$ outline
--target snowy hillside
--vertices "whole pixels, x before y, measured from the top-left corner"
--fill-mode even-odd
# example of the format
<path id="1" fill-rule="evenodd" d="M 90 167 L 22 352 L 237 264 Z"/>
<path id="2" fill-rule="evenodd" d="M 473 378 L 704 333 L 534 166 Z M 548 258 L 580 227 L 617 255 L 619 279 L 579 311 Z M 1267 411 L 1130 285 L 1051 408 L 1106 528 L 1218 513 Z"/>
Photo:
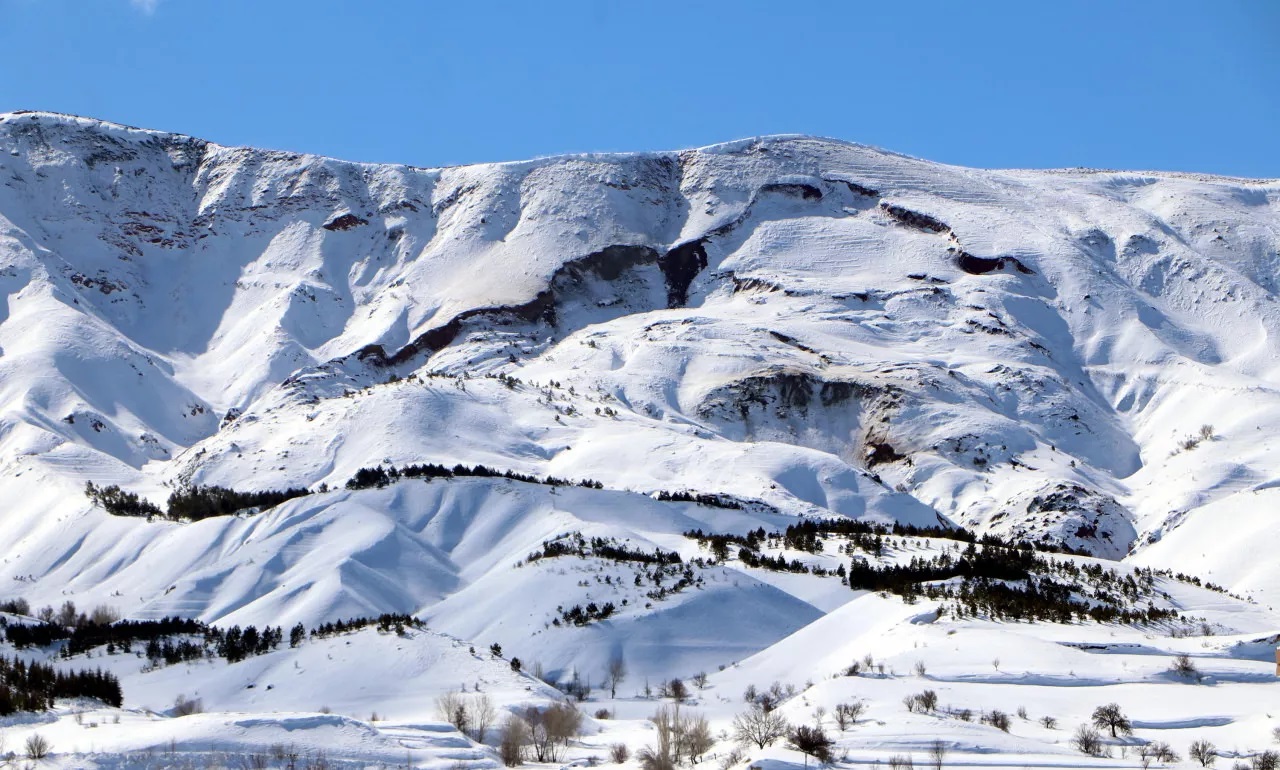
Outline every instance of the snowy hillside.
<path id="1" fill-rule="evenodd" d="M 1278 633 L 1280 466 L 1280 182 L 1150 172 L 977 170 L 941 165 L 863 146 L 799 136 L 756 139 L 683 152 L 575 156 L 444 169 L 370 165 L 216 143 L 47 112 L 0 115 L 0 514 L 2 600 L 112 607 L 131 619 L 183 616 L 219 626 L 317 624 L 395 612 L 426 619 L 431 633 L 542 664 L 548 680 L 601 671 L 620 654 L 631 666 L 630 697 L 643 680 L 710 672 L 718 728 L 728 726 L 747 680 L 817 681 L 807 699 L 832 709 L 853 679 L 824 683 L 857 652 L 912 666 L 903 644 L 938 647 L 959 632 L 951 662 L 928 660 L 944 696 L 1002 699 L 1012 685 L 1067 712 L 1099 704 L 1055 685 L 1088 669 L 1090 687 L 1131 688 L 1136 703 L 1158 704 L 1171 684 L 1136 656 L 1194 651 L 1166 633 L 1204 623 L 1219 692 L 1256 706 L 1266 644 L 1245 655 L 1229 645 Z M 736 545 L 720 557 L 685 533 L 781 532 L 803 518 L 970 531 L 1075 552 L 1089 564 L 1168 575 L 1145 601 L 1198 619 L 1154 627 L 1036 624 L 1015 631 L 989 618 L 924 618 L 931 598 L 858 593 L 846 584 L 853 546 L 836 536 L 817 554 L 770 541 L 756 554 L 821 568 L 807 573 L 745 564 Z M 241 491 L 309 490 L 277 506 L 191 522 L 111 514 L 85 496 L 86 482 L 136 493 L 162 509 L 172 491 L 209 484 Z M 284 699 L 237 697 L 220 675 L 196 675 L 208 705 L 222 712 L 297 711 L 300 724 L 345 735 L 331 746 L 376 745 L 387 732 L 317 714 L 315 690 Z M 1015 745 L 969 724 L 959 744 L 1008 753 L 1055 754 L 1049 728 Z M 484 469 L 347 488 L 360 469 L 427 465 Z M 166 708 L 174 681 L 125 675 L 125 709 Z M 1043 649 L 1016 683 L 974 655 Z M 1072 646 L 1111 635 L 1159 651 L 1106 655 Z M 434 720 L 430 697 L 417 707 L 383 705 L 407 729 Z M 900 710 L 904 684 L 890 676 L 864 696 Z M 340 688 L 331 705 L 357 721 L 372 704 Z M 908 750 L 885 731 L 849 750 Z M 310 665 L 305 647 L 275 653 L 280 668 Z M 947 546 L 925 541 L 884 557 L 946 553 Z M 226 727 L 212 714 L 190 717 L 193 735 Z M 654 705 L 643 698 L 609 706 L 639 719 Z M 113 744 L 119 753 L 162 745 L 168 736 Z M 1252 740 L 1221 704 L 1230 740 Z M 1181 572 L 1231 592 L 1207 591 L 1173 579 Z M 392 747 L 349 756 L 394 763 Z M 371 670 L 368 681 L 394 682 L 406 674 Z M 1199 716 L 1143 717 L 1167 727 Z M 524 684 L 501 684 L 515 704 Z"/>

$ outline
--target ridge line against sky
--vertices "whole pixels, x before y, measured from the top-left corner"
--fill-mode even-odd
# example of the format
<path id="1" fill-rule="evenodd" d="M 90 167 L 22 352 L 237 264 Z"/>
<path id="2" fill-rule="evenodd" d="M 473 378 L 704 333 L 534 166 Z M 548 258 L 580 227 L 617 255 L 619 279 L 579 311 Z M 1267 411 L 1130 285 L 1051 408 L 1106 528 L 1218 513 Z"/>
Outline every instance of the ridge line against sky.
<path id="1" fill-rule="evenodd" d="M 769 134 L 806 134 L 852 141 L 949 164 L 991 168 L 1106 168 L 1196 172 L 1258 178 L 1280 176 L 1280 3 L 1263 0 L 1026 3 L 920 1 L 907 12 L 880 3 L 821 3 L 783 9 L 763 2 L 683 4 L 662 0 L 634 7 L 589 0 L 535 6 L 494 2 L 467 6 L 388 0 L 366 9 L 338 0 L 222 0 L 0 0 L 0 41 L 21 76 L 0 80 L 0 110 L 51 110 L 196 136 L 221 143 L 305 152 L 358 161 L 444 166 L 589 152 L 674 150 Z"/>

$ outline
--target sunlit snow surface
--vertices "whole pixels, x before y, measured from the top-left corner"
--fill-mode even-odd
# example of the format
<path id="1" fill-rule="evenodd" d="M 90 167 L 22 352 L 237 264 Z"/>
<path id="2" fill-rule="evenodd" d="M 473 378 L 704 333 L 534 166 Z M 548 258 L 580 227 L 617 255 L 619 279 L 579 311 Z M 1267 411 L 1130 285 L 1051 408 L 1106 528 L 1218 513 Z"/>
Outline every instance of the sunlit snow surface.
<path id="1" fill-rule="evenodd" d="M 935 735 L 953 744 L 953 763 L 983 766 L 1135 766 L 1136 756 L 1089 761 L 1069 747 L 1069 734 L 1098 704 L 1121 702 L 1143 740 L 1212 739 L 1224 752 L 1262 749 L 1280 717 L 1272 659 L 1280 593 L 1276 280 L 1280 274 L 1280 183 L 1150 172 L 986 171 L 944 166 L 862 146 L 804 137 L 766 138 L 677 153 L 583 156 L 447 169 L 378 166 L 242 148 L 60 115 L 0 115 L 0 431 L 0 594 L 40 604 L 113 604 L 129 617 L 191 616 L 222 624 L 295 624 L 392 611 L 425 617 L 430 627 L 401 638 L 367 631 L 228 665 L 217 661 L 140 673 L 140 659 L 94 658 L 122 674 L 127 712 L 98 711 L 96 729 L 44 715 L 3 729 L 11 751 L 34 729 L 50 738 L 63 766 L 117 766 L 149 748 L 156 767 L 186 755 L 297 743 L 349 762 L 495 766 L 496 759 L 435 722 L 434 694 L 479 681 L 504 706 L 546 701 L 554 693 L 484 653 L 491 642 L 563 676 L 577 670 L 598 683 L 607 660 L 621 652 L 633 670 L 615 706 L 623 720 L 599 721 L 571 757 L 606 756 L 608 743 L 652 741 L 643 681 L 711 672 L 699 707 L 726 728 L 748 683 L 791 682 L 803 692 L 783 707 L 795 722 L 853 696 L 870 700 L 867 720 L 840 737 L 855 764 L 922 748 Z M 623 569 L 577 559 L 524 564 L 545 539 L 575 531 L 700 556 L 685 530 L 780 529 L 799 515 L 958 524 L 1006 535 L 1053 539 L 1115 561 L 1200 575 L 1258 603 L 1169 583 L 1174 603 L 1216 625 L 1217 636 L 1172 639 L 1152 629 L 935 621 L 929 606 L 850 592 L 835 580 L 751 570 L 734 561 L 706 570 L 702 587 L 648 602 Z M 118 484 L 162 503 L 175 484 L 340 489 L 359 467 L 426 462 L 600 481 L 603 491 L 474 478 L 309 495 L 266 513 L 183 525 L 112 517 L 88 505 L 83 483 Z M 905 712 L 901 698 L 929 687 L 955 708 L 1028 710 L 1009 735 L 980 724 Z M 611 621 L 574 629 L 551 626 L 559 606 L 615 598 L 629 602 Z M 748 503 L 739 511 L 651 499 L 658 490 L 730 495 Z M 1212 685 L 1186 685 L 1166 674 L 1170 657 L 1193 654 Z M 173 720 L 161 716 L 178 692 L 201 696 L 211 713 Z M 830 678 L 869 653 L 897 676 Z M 800 763 L 800 755 L 775 747 L 755 760 Z"/>

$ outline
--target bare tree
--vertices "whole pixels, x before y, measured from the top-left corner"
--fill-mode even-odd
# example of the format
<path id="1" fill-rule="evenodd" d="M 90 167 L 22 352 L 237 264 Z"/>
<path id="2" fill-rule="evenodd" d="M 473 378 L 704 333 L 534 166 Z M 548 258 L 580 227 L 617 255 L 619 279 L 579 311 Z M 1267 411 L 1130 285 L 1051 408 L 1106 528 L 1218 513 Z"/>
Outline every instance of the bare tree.
<path id="1" fill-rule="evenodd" d="M 669 681 L 664 682 L 660 685 L 659 692 L 659 697 L 667 698 L 671 698 L 679 704 L 683 704 L 689 697 L 689 692 L 687 687 L 682 680 L 678 678 L 674 678 Z"/>
<path id="2" fill-rule="evenodd" d="M 820 727 L 811 727 L 803 725 L 794 728 L 787 734 L 788 746 L 804 754 L 806 768 L 809 756 L 813 757 L 823 765 L 830 764 L 832 758 L 831 753 L 832 742 Z"/>
<path id="3" fill-rule="evenodd" d="M 694 764 L 698 763 L 704 754 L 711 749 L 715 742 L 706 717 L 702 715 L 689 713 L 679 721 L 680 736 L 679 743 L 682 755 L 687 757 Z"/>
<path id="4" fill-rule="evenodd" d="M 470 715 L 465 698 L 460 693 L 448 692 L 439 696 L 436 700 L 437 713 L 442 720 L 449 723 L 460 732 L 468 735 L 470 726 Z"/>
<path id="5" fill-rule="evenodd" d="M 699 672 L 690 679 L 699 690 L 703 690 L 707 687 L 708 681 L 708 675 L 704 672 Z"/>
<path id="6" fill-rule="evenodd" d="M 1010 732 L 1011 720 L 1007 714 L 999 710 L 993 710 L 982 717 L 982 721 L 1005 732 Z"/>
<path id="7" fill-rule="evenodd" d="M 1118 737 L 1118 732 L 1127 735 L 1132 734 L 1132 727 L 1128 718 L 1123 714 L 1119 705 L 1114 703 L 1097 707 L 1092 714 L 1092 723 L 1100 729 L 1110 729 L 1112 739 Z"/>
<path id="8" fill-rule="evenodd" d="M 101 626 L 113 624 L 120 619 L 120 614 L 115 608 L 105 604 L 100 604 L 95 607 L 90 614 L 89 621 L 94 624 Z"/>
<path id="9" fill-rule="evenodd" d="M 1216 746 L 1207 740 L 1201 739 L 1193 742 L 1189 748 L 1189 756 L 1196 761 L 1203 767 L 1208 767 L 1214 764 L 1216 760 Z"/>
<path id="10" fill-rule="evenodd" d="M 1079 751 L 1090 756 L 1100 756 L 1102 752 L 1102 741 L 1101 734 L 1094 728 L 1087 724 L 1080 724 L 1072 738 L 1072 743 Z"/>
<path id="11" fill-rule="evenodd" d="M 646 747 L 649 752 L 637 754 L 644 762 L 644 757 L 651 755 L 650 764 L 667 762 L 676 765 L 686 758 L 696 764 L 715 742 L 706 717 L 698 713 L 682 711 L 679 703 L 669 707 L 663 705 L 650 719 L 656 729 L 658 738 L 656 747 Z"/>
<path id="12" fill-rule="evenodd" d="M 1253 757 L 1251 761 L 1251 770 L 1277 770 L 1278 765 L 1280 765 L 1280 756 L 1275 751 L 1267 750 L 1261 752 Z"/>
<path id="13" fill-rule="evenodd" d="M 894 755 L 889 758 L 889 767 L 893 770 L 914 770 L 914 763 L 911 754 L 905 755 Z"/>
<path id="14" fill-rule="evenodd" d="M 616 698 L 616 692 L 618 685 L 622 683 L 627 677 L 627 667 L 624 659 L 620 654 L 614 656 L 610 661 L 606 673 L 606 683 L 610 690 L 610 698 Z"/>
<path id="15" fill-rule="evenodd" d="M 858 719 L 865 711 L 866 706 L 864 702 L 860 701 L 851 702 L 838 704 L 835 708 L 833 713 L 837 726 L 842 732 L 856 723 Z"/>
<path id="16" fill-rule="evenodd" d="M 656 745 L 646 746 L 637 752 L 637 757 L 643 770 L 674 770 L 678 761 L 677 732 L 679 720 L 679 704 L 671 708 L 661 706 L 650 719 L 656 730 Z"/>
<path id="17" fill-rule="evenodd" d="M 739 742 L 753 744 L 762 749 L 772 744 L 787 733 L 788 725 L 784 717 L 755 703 L 747 712 L 737 715 L 734 721 L 734 736 Z"/>
<path id="18" fill-rule="evenodd" d="M 563 749 L 581 731 L 582 715 L 573 705 L 558 703 L 541 710 L 534 707 L 525 710 L 524 718 L 530 729 L 530 738 L 537 762 L 558 762 Z"/>
<path id="19" fill-rule="evenodd" d="M 52 746 L 44 737 L 38 734 L 33 734 L 27 738 L 24 746 L 26 757 L 31 760 L 36 761 L 46 758 L 52 752 Z"/>
<path id="20" fill-rule="evenodd" d="M 937 693 L 932 690 L 924 690 L 917 696 L 917 702 L 922 711 L 927 713 L 931 713 L 935 711 L 938 705 L 939 699 Z"/>
<path id="21" fill-rule="evenodd" d="M 1180 761 L 1180 757 L 1171 747 L 1167 742 L 1163 742 L 1157 741 L 1150 744 L 1151 751 L 1156 760 L 1166 764 Z"/>
<path id="22" fill-rule="evenodd" d="M 940 739 L 934 739 L 929 746 L 929 756 L 934 770 L 942 770 L 948 750 L 946 743 Z"/>
<path id="23" fill-rule="evenodd" d="M 476 743 L 484 743 L 486 735 L 497 718 L 496 710 L 487 694 L 478 694 L 471 697 L 469 707 L 470 736 Z"/>
<path id="24" fill-rule="evenodd" d="M 71 627 L 77 625 L 78 616 L 79 617 L 75 603 L 70 600 L 66 600 L 59 610 L 56 621 L 58 625 L 65 627 Z"/>
<path id="25" fill-rule="evenodd" d="M 499 743 L 499 754 L 505 766 L 512 767 L 523 764 L 526 744 L 530 741 L 530 731 L 528 725 L 518 716 L 511 713 L 501 725 Z"/>

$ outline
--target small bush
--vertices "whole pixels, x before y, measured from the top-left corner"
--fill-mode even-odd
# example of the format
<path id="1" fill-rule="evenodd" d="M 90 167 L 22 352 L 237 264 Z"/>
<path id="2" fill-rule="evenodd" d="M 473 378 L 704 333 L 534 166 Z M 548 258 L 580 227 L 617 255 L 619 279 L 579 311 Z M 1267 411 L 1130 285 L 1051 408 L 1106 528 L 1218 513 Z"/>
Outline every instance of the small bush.
<path id="1" fill-rule="evenodd" d="M 993 710 L 984 716 L 983 721 L 992 726 L 1005 732 L 1010 732 L 1011 721 L 1008 715 L 1001 711 L 997 710 Z"/>
<path id="2" fill-rule="evenodd" d="M 1170 667 L 1170 671 L 1176 675 L 1188 679 L 1193 679 L 1198 680 L 1200 677 L 1200 672 L 1188 654 L 1179 654 Z"/>
<path id="3" fill-rule="evenodd" d="M 1280 756 L 1274 751 L 1267 750 L 1260 753 L 1252 758 L 1251 765 L 1252 770 L 1277 770 L 1278 765 L 1280 765 Z"/>
<path id="4" fill-rule="evenodd" d="M 52 750 L 51 744 L 42 736 L 38 734 L 33 734 L 27 738 L 25 745 L 25 752 L 27 759 L 35 761 L 42 760 L 48 756 Z"/>
<path id="5" fill-rule="evenodd" d="M 626 744 L 622 743 L 616 743 L 611 745 L 610 750 L 610 757 L 612 762 L 616 764 L 622 764 L 629 760 L 630 754 L 629 750 Z"/>
<path id="6" fill-rule="evenodd" d="M 741 747 L 736 746 L 720 758 L 719 770 L 730 770 L 747 759 L 747 755 Z"/>
<path id="7" fill-rule="evenodd" d="M 1051 716 L 1044 716 L 1039 721 L 1042 726 L 1047 729 L 1056 729 L 1057 725 L 1057 719 Z"/>
<path id="8" fill-rule="evenodd" d="M 597 710 L 594 714 L 594 718 L 602 720 L 606 720 L 610 719 L 612 715 L 610 711 L 606 708 L 602 708 Z"/>
<path id="9" fill-rule="evenodd" d="M 894 755 L 889 758 L 889 767 L 893 770 L 914 770 L 914 765 L 912 757 L 909 753 L 908 755 Z"/>

